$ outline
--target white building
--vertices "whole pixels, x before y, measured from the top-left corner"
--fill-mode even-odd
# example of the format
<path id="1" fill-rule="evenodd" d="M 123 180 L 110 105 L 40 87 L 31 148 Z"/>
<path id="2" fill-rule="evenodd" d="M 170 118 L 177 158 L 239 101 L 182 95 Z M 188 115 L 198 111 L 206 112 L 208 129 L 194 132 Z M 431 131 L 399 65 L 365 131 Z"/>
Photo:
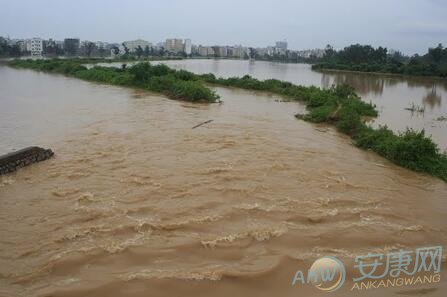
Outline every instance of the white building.
<path id="1" fill-rule="evenodd" d="M 153 45 L 149 42 L 141 39 L 137 39 L 137 40 L 123 42 L 124 46 L 122 45 L 119 47 L 120 51 L 120 54 L 124 54 L 125 52 L 124 45 L 129 51 L 131 53 L 135 53 L 138 47 L 140 47 L 144 50 L 147 47 L 151 48 L 152 46 Z"/>
<path id="2" fill-rule="evenodd" d="M 191 55 L 192 51 L 192 46 L 191 39 L 185 39 L 184 42 L 184 51 L 186 54 L 187 55 Z"/>
<path id="3" fill-rule="evenodd" d="M 312 56 L 319 58 L 323 57 L 325 53 L 325 49 L 307 49 L 309 50 L 304 50 L 298 51 L 298 56 L 306 58 L 314 57 Z"/>
<path id="4" fill-rule="evenodd" d="M 29 44 L 28 50 L 30 51 L 32 56 L 41 56 L 43 52 L 43 40 L 40 38 L 34 38 L 30 40 L 28 44 Z"/>
<path id="5" fill-rule="evenodd" d="M 108 43 L 107 42 L 97 41 L 96 40 L 95 44 L 98 49 L 104 49 L 108 47 Z"/>

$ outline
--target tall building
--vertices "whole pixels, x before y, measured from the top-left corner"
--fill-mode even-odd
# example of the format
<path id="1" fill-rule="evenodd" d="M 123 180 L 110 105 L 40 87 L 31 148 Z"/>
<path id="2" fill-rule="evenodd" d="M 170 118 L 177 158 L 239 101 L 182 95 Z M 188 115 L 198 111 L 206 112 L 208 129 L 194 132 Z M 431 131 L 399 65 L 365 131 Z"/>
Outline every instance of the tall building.
<path id="1" fill-rule="evenodd" d="M 110 45 L 107 42 L 97 41 L 96 40 L 95 44 L 98 49 L 105 49 Z"/>
<path id="2" fill-rule="evenodd" d="M 32 56 L 41 56 L 43 52 L 43 40 L 40 38 L 34 38 L 30 40 L 29 47 L 29 51 L 30 51 Z"/>
<path id="3" fill-rule="evenodd" d="M 198 49 L 198 54 L 201 56 L 207 57 L 208 56 L 213 56 L 214 54 L 214 50 L 213 48 L 209 46 L 205 46 L 199 45 L 197 51 Z"/>
<path id="4" fill-rule="evenodd" d="M 60 54 L 63 54 L 62 47 L 58 45 L 56 41 L 52 39 L 48 39 L 50 40 L 45 40 L 43 43 L 43 54 L 47 56 L 56 56 Z"/>
<path id="5" fill-rule="evenodd" d="M 71 56 L 75 56 L 79 55 L 80 44 L 80 40 L 76 38 L 66 38 L 64 41 L 64 51 L 66 55 Z"/>
<path id="6" fill-rule="evenodd" d="M 284 41 L 278 41 L 277 40 L 276 45 L 275 47 L 279 49 L 284 50 L 284 51 L 287 50 L 288 44 L 286 40 L 282 40 Z"/>
<path id="7" fill-rule="evenodd" d="M 181 39 L 166 39 L 165 45 L 165 49 L 169 52 L 178 53 L 185 51 L 184 50 L 183 40 Z"/>
<path id="8" fill-rule="evenodd" d="M 222 57 L 227 57 L 228 55 L 228 50 L 226 46 L 215 46 L 211 47 L 213 48 L 215 56 Z"/>
<path id="9" fill-rule="evenodd" d="M 240 46 L 242 45 L 236 45 L 238 46 L 234 46 L 232 50 L 232 56 L 235 57 L 239 58 L 243 58 L 247 55 L 247 48 Z"/>
<path id="10" fill-rule="evenodd" d="M 185 39 L 184 44 L 184 51 L 186 54 L 187 55 L 191 55 L 192 51 L 192 46 L 191 39 Z"/>

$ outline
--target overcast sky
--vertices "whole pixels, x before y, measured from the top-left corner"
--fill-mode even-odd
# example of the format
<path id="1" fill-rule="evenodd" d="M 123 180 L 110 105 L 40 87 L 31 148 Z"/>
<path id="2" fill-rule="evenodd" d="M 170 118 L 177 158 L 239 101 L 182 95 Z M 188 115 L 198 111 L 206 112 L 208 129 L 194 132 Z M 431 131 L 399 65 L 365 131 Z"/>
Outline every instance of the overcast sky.
<path id="1" fill-rule="evenodd" d="M 304 0 L 136 0 L 0 0 L 0 35 L 15 38 L 37 37 L 61 39 L 68 37 L 78 37 L 84 40 L 117 42 L 140 38 L 153 42 L 158 42 L 170 37 L 191 38 L 194 44 L 213 45 L 229 45 L 240 44 L 250 46 L 264 46 L 274 44 L 275 40 L 287 39 L 290 49 L 322 48 L 328 43 L 339 49 L 353 43 L 380 45 L 395 49 L 399 49 L 408 54 L 425 52 L 429 46 L 433 46 L 439 43 L 447 44 L 447 0 Z"/>

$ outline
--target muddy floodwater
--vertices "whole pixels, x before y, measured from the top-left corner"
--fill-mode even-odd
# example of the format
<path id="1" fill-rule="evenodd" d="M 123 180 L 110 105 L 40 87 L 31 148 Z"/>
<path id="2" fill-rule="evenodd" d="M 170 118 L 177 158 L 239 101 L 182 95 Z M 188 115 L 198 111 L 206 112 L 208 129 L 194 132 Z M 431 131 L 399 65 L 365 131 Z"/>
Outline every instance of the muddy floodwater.
<path id="1" fill-rule="evenodd" d="M 374 126 L 386 125 L 395 131 L 404 131 L 407 127 L 419 130 L 425 129 L 427 135 L 431 135 L 434 141 L 438 143 L 441 149 L 447 150 L 447 79 L 442 79 L 418 77 L 409 77 L 334 71 L 311 71 L 311 65 L 255 61 L 249 61 L 204 59 L 202 60 L 178 60 L 161 62 L 174 68 L 187 70 L 197 73 L 213 73 L 218 77 L 242 76 L 248 74 L 259 79 L 267 79 L 274 78 L 302 85 L 310 86 L 312 85 L 327 88 L 334 84 L 348 84 L 354 87 L 364 101 L 375 103 L 379 112 L 379 116 L 374 122 Z M 413 106 L 422 108 L 425 112 L 412 112 L 406 109 Z"/>
<path id="2" fill-rule="evenodd" d="M 444 255 L 440 283 L 355 292 L 350 291 L 349 280 L 354 272 L 347 263 L 347 284 L 335 293 L 325 293 L 312 286 L 290 285 L 296 270 L 306 270 L 320 256 L 335 256 L 349 264 L 356 255 L 447 244 L 447 183 L 435 178 L 400 168 L 375 154 L 354 147 L 349 138 L 324 125 L 315 125 L 295 119 L 293 114 L 303 111 L 303 106 L 294 102 L 282 102 L 278 96 L 235 89 L 214 88 L 224 102 L 220 104 L 195 104 L 171 100 L 159 95 L 143 91 L 89 83 L 75 79 L 0 66 L 0 154 L 32 144 L 52 148 L 56 157 L 0 177 L 0 296 L 289 296 L 444 296 L 447 289 Z M 405 106 L 400 92 L 412 94 L 416 104 L 432 89 L 431 85 L 412 84 L 400 78 L 385 78 L 380 86 L 365 85 L 363 95 L 375 97 L 384 114 L 394 106 Z M 434 117 L 445 112 L 446 84 L 434 82 L 435 99 L 428 99 L 425 118 L 416 118 L 412 123 L 425 125 Z M 199 71 L 231 74 L 210 60 L 168 62 Z M 299 77 L 299 65 L 274 64 L 277 70 L 263 76 L 280 78 Z M 431 132 L 444 147 L 445 137 L 437 121 Z M 314 73 L 315 77 L 328 77 L 320 83 L 331 84 L 336 75 Z M 251 67 L 249 62 L 225 61 L 221 65 L 244 63 L 241 67 Z M 393 125 L 407 120 L 402 110 L 402 117 L 389 120 Z M 207 120 L 213 121 L 195 129 L 190 128 Z M 312 79 L 298 81 L 311 85 Z"/>

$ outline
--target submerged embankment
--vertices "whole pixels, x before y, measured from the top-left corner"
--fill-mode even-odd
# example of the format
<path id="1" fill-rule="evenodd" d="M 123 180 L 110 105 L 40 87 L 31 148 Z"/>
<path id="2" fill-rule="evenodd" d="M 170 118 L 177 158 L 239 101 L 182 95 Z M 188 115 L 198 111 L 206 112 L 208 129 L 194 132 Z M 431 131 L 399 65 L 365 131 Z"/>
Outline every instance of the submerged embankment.
<path id="1" fill-rule="evenodd" d="M 279 102 L 281 96 L 232 88 L 213 88 L 225 104 L 207 104 L 170 100 L 163 96 L 141 90 L 89 83 L 64 76 L 0 67 L 0 120 L 2 147 L 19 147 L 34 143 L 54 148 L 56 157 L 0 178 L 0 296 L 228 296 L 235 293 L 246 296 L 320 296 L 316 287 L 290 286 L 296 270 L 305 270 L 317 257 L 333 255 L 345 260 L 368 253 L 447 244 L 446 202 L 447 184 L 443 181 L 396 166 L 375 154 L 352 146 L 351 140 L 328 126 L 296 120 L 293 115 L 304 112 L 304 106 L 297 102 Z M 443 277 L 441 283 L 351 293 L 347 285 L 331 296 L 412 296 L 425 292 L 431 296 L 443 296 L 447 284 Z M 210 119 L 215 120 L 194 130 L 190 128 Z"/>
<path id="2" fill-rule="evenodd" d="M 63 74 L 86 80 L 116 85 L 137 87 L 165 94 L 171 98 L 198 102 L 216 102 L 220 97 L 202 83 L 204 82 L 219 85 L 258 91 L 265 91 L 283 96 L 291 100 L 303 102 L 309 111 L 306 115 L 297 115 L 298 118 L 317 123 L 327 123 L 335 125 L 338 130 L 352 137 L 355 145 L 364 149 L 370 149 L 393 162 L 409 169 L 427 173 L 447 181 L 447 154 L 441 151 L 431 138 L 426 136 L 424 131 L 414 131 L 410 129 L 400 133 L 396 134 L 385 126 L 377 129 L 369 126 L 365 122 L 366 117 L 377 117 L 377 111 L 372 103 L 366 103 L 357 95 L 352 87 L 345 85 L 334 86 L 329 89 L 322 89 L 315 87 L 306 87 L 274 79 L 270 79 L 262 81 L 247 75 L 241 78 L 234 77 L 228 78 L 217 78 L 212 74 L 205 74 L 199 75 L 183 70 L 173 70 L 164 65 L 151 65 L 147 63 L 138 63 L 127 69 L 124 64 L 121 69 L 97 66 L 89 69 L 83 65 L 83 59 L 62 60 L 55 59 L 51 60 L 15 60 L 8 62 L 10 66 Z"/>
<path id="3" fill-rule="evenodd" d="M 0 155 L 0 175 L 6 174 L 17 170 L 23 167 L 51 158 L 55 154 L 49 149 L 45 149 L 37 147 L 28 147 L 17 151 L 15 151 L 4 155 Z"/>

